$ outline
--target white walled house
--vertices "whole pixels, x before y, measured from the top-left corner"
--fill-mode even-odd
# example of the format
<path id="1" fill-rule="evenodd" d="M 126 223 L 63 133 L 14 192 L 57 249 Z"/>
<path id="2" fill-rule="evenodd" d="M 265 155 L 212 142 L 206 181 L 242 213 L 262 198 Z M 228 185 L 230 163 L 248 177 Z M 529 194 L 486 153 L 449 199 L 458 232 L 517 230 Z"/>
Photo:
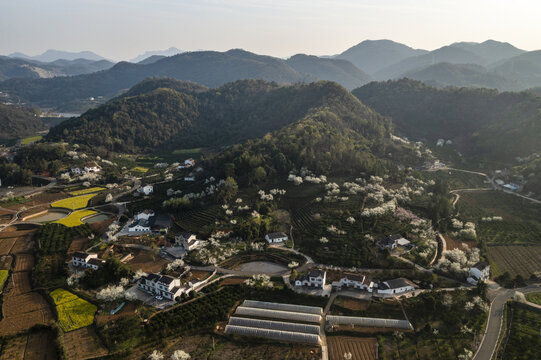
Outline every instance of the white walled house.
<path id="1" fill-rule="evenodd" d="M 361 274 L 345 273 L 339 281 L 334 281 L 332 284 L 333 288 L 337 289 L 352 288 L 365 291 L 372 292 L 374 287 L 374 283 L 367 277 Z"/>
<path id="2" fill-rule="evenodd" d="M 139 220 L 143 219 L 148 220 L 152 217 L 155 216 L 155 212 L 152 210 L 147 209 L 139 213 L 134 216 L 134 220 Z"/>
<path id="3" fill-rule="evenodd" d="M 480 281 L 483 282 L 489 279 L 490 273 L 490 266 L 488 262 L 482 261 L 480 261 L 470 268 L 469 272 L 469 276 L 467 279 L 468 283 L 475 285 Z"/>
<path id="4" fill-rule="evenodd" d="M 295 279 L 295 286 L 306 286 L 319 288 L 323 288 L 326 282 L 326 271 L 317 269 L 314 269 L 303 275 L 299 276 Z"/>
<path id="5" fill-rule="evenodd" d="M 178 245 L 182 246 L 187 252 L 192 251 L 200 247 L 203 243 L 202 241 L 197 239 L 195 234 L 187 233 L 183 232 L 175 236 L 175 244 Z"/>
<path id="6" fill-rule="evenodd" d="M 288 240 L 288 236 L 282 232 L 277 232 L 273 233 L 270 233 L 265 236 L 265 240 L 269 243 L 282 243 L 287 241 Z"/>
<path id="7" fill-rule="evenodd" d="M 404 293 L 410 291 L 415 290 L 416 285 L 409 280 L 404 278 L 399 278 L 380 282 L 378 288 L 378 294 L 392 295 Z"/>
<path id="8" fill-rule="evenodd" d="M 97 254 L 94 253 L 76 252 L 72 254 L 72 264 L 77 267 L 91 268 L 97 270 L 104 260 L 99 259 Z"/>
<path id="9" fill-rule="evenodd" d="M 156 234 L 165 234 L 168 232 L 171 222 L 170 216 L 163 214 L 157 214 L 152 210 L 146 210 L 140 213 L 139 213 L 134 216 L 134 220 L 127 226 L 128 233 L 129 235 Z"/>
<path id="10" fill-rule="evenodd" d="M 153 185 L 149 185 L 151 184 L 140 187 L 137 191 L 139 191 L 138 192 L 148 196 L 149 195 L 153 193 Z"/>
<path id="11" fill-rule="evenodd" d="M 138 288 L 148 293 L 153 295 L 162 296 L 167 299 L 174 300 L 184 292 L 185 288 L 181 284 L 180 279 L 165 275 L 155 274 L 148 274 L 140 278 L 137 284 Z"/>
<path id="12" fill-rule="evenodd" d="M 94 173 L 102 171 L 101 170 L 101 169 L 98 165 L 94 164 L 89 164 L 84 167 L 84 172 L 89 173 L 94 172 Z"/>

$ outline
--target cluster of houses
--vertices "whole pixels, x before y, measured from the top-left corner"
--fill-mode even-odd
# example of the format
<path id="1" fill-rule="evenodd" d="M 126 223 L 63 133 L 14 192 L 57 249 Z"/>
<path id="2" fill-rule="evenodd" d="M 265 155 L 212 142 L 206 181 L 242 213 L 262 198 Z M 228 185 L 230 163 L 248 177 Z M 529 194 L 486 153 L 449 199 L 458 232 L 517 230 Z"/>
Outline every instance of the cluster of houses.
<path id="1" fill-rule="evenodd" d="M 180 246 L 184 248 L 186 252 L 189 252 L 197 249 L 204 245 L 205 241 L 203 240 L 197 239 L 196 235 L 191 233 L 183 232 L 181 232 L 175 236 L 175 245 Z"/>
<path id="2" fill-rule="evenodd" d="M 77 175 L 82 175 L 88 173 L 97 173 L 101 171 L 101 167 L 97 165 L 98 164 L 91 162 L 93 163 L 88 163 L 83 166 L 85 167 L 72 167 L 70 170 L 72 174 Z"/>
<path id="3" fill-rule="evenodd" d="M 153 185 L 149 184 L 142 186 L 137 189 L 137 193 L 146 195 L 147 196 L 153 193 Z"/>
<path id="4" fill-rule="evenodd" d="M 187 159 L 182 163 L 178 165 L 178 169 L 184 169 L 191 168 L 195 166 L 195 160 L 191 158 Z"/>
<path id="5" fill-rule="evenodd" d="M 164 214 L 157 214 L 152 210 L 147 209 L 135 215 L 132 222 L 127 225 L 127 229 L 128 235 L 158 234 L 167 234 L 171 225 L 171 220 L 169 216 Z"/>
<path id="6" fill-rule="evenodd" d="M 415 290 L 417 286 L 409 280 L 404 278 L 400 278 L 378 282 L 376 282 L 364 275 L 351 273 L 344 273 L 340 279 L 332 282 L 332 288 L 338 291 L 340 290 L 355 289 L 372 293 L 376 293 L 379 295 L 396 295 Z M 294 282 L 295 287 L 300 287 L 304 286 L 322 289 L 326 283 L 326 271 L 319 269 L 313 269 L 308 272 L 297 277 Z"/>

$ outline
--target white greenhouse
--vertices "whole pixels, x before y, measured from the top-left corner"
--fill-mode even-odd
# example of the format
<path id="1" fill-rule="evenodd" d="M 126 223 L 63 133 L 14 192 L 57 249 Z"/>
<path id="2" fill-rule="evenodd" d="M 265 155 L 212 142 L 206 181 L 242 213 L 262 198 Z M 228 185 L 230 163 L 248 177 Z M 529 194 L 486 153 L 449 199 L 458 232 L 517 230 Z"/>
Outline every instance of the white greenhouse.
<path id="1" fill-rule="evenodd" d="M 320 336 L 319 335 L 285 331 L 265 329 L 232 325 L 227 325 L 225 329 L 225 334 L 266 338 L 280 341 L 293 342 L 298 342 L 317 345 L 321 344 Z"/>
<path id="2" fill-rule="evenodd" d="M 365 327 L 376 327 L 391 328 L 411 330 L 414 328 L 408 320 L 386 319 L 361 317 L 341 316 L 327 315 L 326 318 L 327 323 L 332 326 L 335 325 L 353 325 Z"/>
<path id="3" fill-rule="evenodd" d="M 287 311 L 265 309 L 240 306 L 235 310 L 235 315 L 237 315 L 262 318 L 279 319 L 312 323 L 320 323 L 321 319 L 322 319 L 321 315 L 302 313 Z"/>
<path id="4" fill-rule="evenodd" d="M 324 310 L 320 307 L 309 306 L 289 304 L 278 303 L 268 302 L 249 300 L 245 300 L 242 305 L 242 306 L 246 307 L 276 310 L 288 311 L 293 312 L 313 314 L 322 315 Z"/>
<path id="5" fill-rule="evenodd" d="M 274 330 L 295 332 L 304 333 L 314 334 L 319 335 L 320 331 L 320 326 L 314 325 L 295 323 L 276 321 L 255 319 L 235 317 L 231 317 L 229 321 L 229 325 L 232 325 L 257 328 Z"/>

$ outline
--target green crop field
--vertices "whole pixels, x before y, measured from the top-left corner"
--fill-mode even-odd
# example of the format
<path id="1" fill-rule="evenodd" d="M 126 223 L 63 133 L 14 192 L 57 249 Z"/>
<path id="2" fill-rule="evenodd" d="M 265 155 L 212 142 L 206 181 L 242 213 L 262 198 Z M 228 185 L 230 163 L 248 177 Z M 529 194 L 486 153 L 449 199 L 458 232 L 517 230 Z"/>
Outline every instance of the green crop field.
<path id="1" fill-rule="evenodd" d="M 67 216 L 63 218 L 56 221 L 54 222 L 64 225 L 68 227 L 75 227 L 83 224 L 82 220 L 81 219 L 97 213 L 96 211 L 90 210 L 79 210 L 73 212 Z"/>
<path id="2" fill-rule="evenodd" d="M 94 194 L 90 194 L 73 197 L 68 198 L 56 201 L 51 204 L 51 207 L 67 208 L 68 209 L 75 210 L 83 208 L 87 206 L 90 199 L 97 195 L 95 192 Z"/>
<path id="3" fill-rule="evenodd" d="M 23 145 L 27 145 L 38 141 L 42 139 L 44 137 L 40 135 L 35 135 L 37 136 L 33 136 L 27 137 L 21 140 L 21 144 Z"/>
<path id="4" fill-rule="evenodd" d="M 486 178 L 481 175 L 451 170 L 441 170 L 439 171 L 422 172 L 422 176 L 424 180 L 443 180 L 447 182 L 451 190 L 460 189 L 464 189 L 485 188 L 488 186 L 485 183 Z"/>
<path id="5" fill-rule="evenodd" d="M 514 302 L 509 305 L 507 318 L 509 335 L 507 341 L 500 350 L 502 356 L 497 358 L 506 359 L 528 360 L 541 358 L 541 336 L 538 335 L 541 328 L 541 310 L 532 308 L 523 304 Z"/>
<path id="6" fill-rule="evenodd" d="M 9 275 L 9 271 L 7 270 L 0 270 L 0 290 L 4 288 L 3 287 Z"/>
<path id="7" fill-rule="evenodd" d="M 68 194 L 74 196 L 82 195 L 99 192 L 104 190 L 107 188 L 101 187 L 92 187 L 84 189 L 78 190 L 77 190 L 69 192 Z"/>
<path id="8" fill-rule="evenodd" d="M 540 305 L 541 305 L 541 292 L 534 292 L 536 293 L 531 293 L 526 295 L 526 299 L 530 302 Z"/>
<path id="9" fill-rule="evenodd" d="M 63 331 L 67 332 L 91 325 L 94 320 L 94 315 L 97 310 L 97 306 L 90 303 L 63 289 L 57 289 L 49 293 L 55 303 L 58 314 L 59 324 Z"/>

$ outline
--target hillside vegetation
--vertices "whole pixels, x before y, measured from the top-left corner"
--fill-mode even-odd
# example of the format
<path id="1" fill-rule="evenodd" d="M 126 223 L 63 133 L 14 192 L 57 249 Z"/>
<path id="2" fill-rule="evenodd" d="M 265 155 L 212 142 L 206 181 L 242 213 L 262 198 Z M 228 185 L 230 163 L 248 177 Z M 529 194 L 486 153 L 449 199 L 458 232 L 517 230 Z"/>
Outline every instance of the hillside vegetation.
<path id="1" fill-rule="evenodd" d="M 413 80 L 403 79 L 401 80 L 369 84 L 353 91 L 353 94 L 366 104 L 382 114 L 391 117 L 396 128 L 405 135 L 414 139 L 424 138 L 434 142 L 439 138 L 452 140 L 459 150 L 470 156 L 491 160 L 512 161 L 517 157 L 524 157 L 541 150 L 541 143 L 538 135 L 541 131 L 541 98 L 528 92 L 514 93 L 500 93 L 495 90 L 467 88 L 452 88 L 438 89 Z"/>
<path id="2" fill-rule="evenodd" d="M 96 109 L 90 110 L 78 118 L 69 120 L 52 129 L 47 138 L 54 141 L 62 140 L 94 147 L 103 147 L 110 151 L 129 152 L 140 152 L 169 147 L 173 148 L 218 147 L 242 142 L 248 139 L 260 137 L 269 132 L 294 123 L 310 115 L 332 113 L 338 106 L 347 109 L 349 117 L 358 119 L 368 114 L 372 117 L 369 125 L 378 128 L 378 138 L 385 134 L 385 120 L 371 111 L 363 107 L 363 112 L 356 114 L 357 108 L 363 106 L 342 87 L 329 81 L 303 85 L 281 86 L 275 83 L 253 80 L 240 81 L 204 91 L 196 86 L 172 80 L 155 79 L 138 85 L 128 92 L 137 95 L 118 98 Z M 358 120 L 354 129 L 358 131 L 366 124 Z M 335 117 L 328 117 L 327 121 L 341 121 Z M 155 88 L 163 85 L 169 88 Z M 187 93 L 176 91 L 186 89 Z M 148 88 L 148 93 L 140 93 Z"/>
<path id="3" fill-rule="evenodd" d="M 26 136 L 33 135 L 38 131 L 46 129 L 46 127 L 37 113 L 36 110 L 19 106 L 12 105 L 8 105 L 0 103 L 0 141 L 21 138 Z"/>

